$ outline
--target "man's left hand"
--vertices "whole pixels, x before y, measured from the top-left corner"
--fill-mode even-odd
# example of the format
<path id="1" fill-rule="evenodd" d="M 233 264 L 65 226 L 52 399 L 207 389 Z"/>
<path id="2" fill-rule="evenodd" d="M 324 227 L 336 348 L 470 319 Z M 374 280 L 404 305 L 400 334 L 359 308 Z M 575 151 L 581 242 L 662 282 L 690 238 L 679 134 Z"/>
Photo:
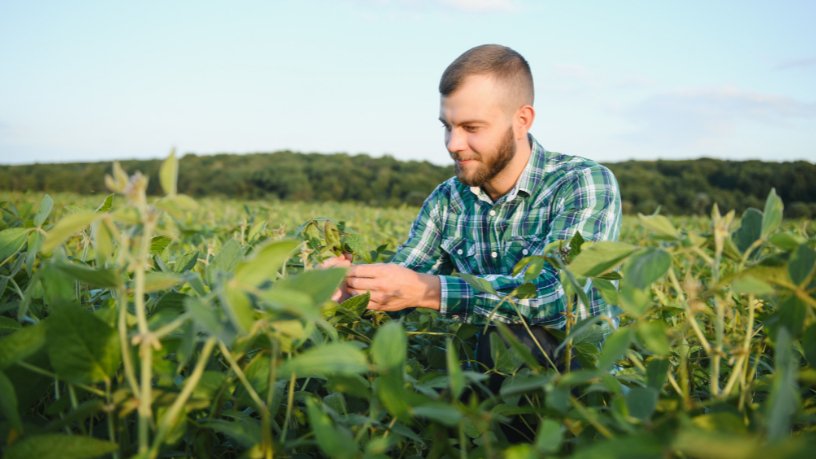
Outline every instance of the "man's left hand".
<path id="1" fill-rule="evenodd" d="M 355 265 L 350 268 L 346 280 L 348 292 L 354 295 L 370 292 L 369 310 L 396 311 L 411 307 L 424 307 L 439 310 L 440 300 L 440 281 L 438 277 L 430 274 L 422 274 L 396 264 L 368 264 L 366 265 Z"/>

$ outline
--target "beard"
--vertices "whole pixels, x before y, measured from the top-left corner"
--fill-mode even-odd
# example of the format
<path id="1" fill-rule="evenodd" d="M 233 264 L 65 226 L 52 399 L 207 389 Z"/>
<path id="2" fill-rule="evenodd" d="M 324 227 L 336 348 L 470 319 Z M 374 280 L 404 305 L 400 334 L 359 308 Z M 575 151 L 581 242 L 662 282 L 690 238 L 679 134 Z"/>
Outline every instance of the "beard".
<path id="1" fill-rule="evenodd" d="M 513 136 L 513 131 L 510 127 L 493 155 L 488 155 L 488 160 L 482 161 L 482 154 L 474 150 L 475 158 L 472 159 L 478 163 L 473 166 L 475 169 L 469 175 L 457 162 L 455 166 L 456 174 L 459 181 L 468 186 L 481 186 L 492 179 L 506 167 L 516 154 L 516 145 Z M 457 154 L 450 155 L 455 159 L 459 159 Z"/>

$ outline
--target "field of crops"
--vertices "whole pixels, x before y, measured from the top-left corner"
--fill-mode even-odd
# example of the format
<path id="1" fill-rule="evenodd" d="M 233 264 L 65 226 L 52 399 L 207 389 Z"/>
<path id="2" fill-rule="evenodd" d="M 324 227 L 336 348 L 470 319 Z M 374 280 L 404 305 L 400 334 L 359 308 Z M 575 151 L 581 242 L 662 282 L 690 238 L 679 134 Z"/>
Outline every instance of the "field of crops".
<path id="1" fill-rule="evenodd" d="M 343 269 L 315 269 L 323 259 L 346 250 L 355 253 L 355 262 L 385 261 L 406 235 L 417 208 L 379 209 L 349 204 L 303 204 L 192 199 L 176 193 L 177 162 L 171 155 L 158 178 L 166 195 L 146 198 L 145 177 L 115 168 L 106 180 L 111 196 L 0 194 L 0 449 L 6 458 L 179 457 L 368 457 L 809 458 L 816 447 L 813 422 L 816 415 L 816 225 L 811 221 L 783 221 L 783 202 L 771 191 L 763 209 L 724 214 L 714 207 L 709 218 L 626 217 L 621 241 L 590 244 L 574 238 L 567 251 L 555 243 L 545 254 L 523 259 L 518 274 L 532 281 L 548 262 L 558 268 L 570 298 L 566 330 L 552 332 L 564 341 L 558 352 L 579 364 L 576 369 L 542 365 L 500 325 L 490 345 L 495 368 L 477 368 L 472 360 L 475 337 L 482 327 L 462 325 L 421 309 L 397 317 L 367 310 L 364 295 L 338 304 L 329 299 L 345 275 Z M 620 312 L 620 327 L 608 335 L 602 318 L 578 320 L 574 310 L 588 278 Z M 487 389 L 486 379 L 493 374 L 505 377 L 497 394 Z M 527 283 L 503 300 L 512 303 L 528 294 Z M 491 288 L 469 279 L 477 289 Z"/>

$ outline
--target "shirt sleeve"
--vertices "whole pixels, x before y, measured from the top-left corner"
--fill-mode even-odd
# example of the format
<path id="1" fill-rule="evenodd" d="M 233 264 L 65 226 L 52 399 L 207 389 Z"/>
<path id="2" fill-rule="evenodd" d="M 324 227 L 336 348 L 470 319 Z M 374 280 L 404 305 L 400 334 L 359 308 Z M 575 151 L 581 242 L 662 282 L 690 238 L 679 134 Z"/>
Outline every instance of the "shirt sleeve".
<path id="1" fill-rule="evenodd" d="M 411 227 L 407 240 L 398 247 L 390 262 L 401 265 L 418 272 L 437 274 L 445 271 L 444 262 L 442 258 L 441 239 L 441 202 L 442 194 L 440 185 L 425 201 Z"/>
<path id="2" fill-rule="evenodd" d="M 516 275 L 487 275 L 477 276 L 489 283 L 498 295 L 478 291 L 460 277 L 441 275 L 441 313 L 466 322 L 478 323 L 490 318 L 508 323 L 518 323 L 520 314 L 527 322 L 558 327 L 563 326 L 566 301 L 558 271 L 548 263 L 538 277 L 532 281 L 537 293 L 533 298 L 516 300 L 516 307 L 502 298 L 524 283 L 523 273 Z M 617 183 L 611 171 L 599 164 L 571 172 L 554 196 L 554 210 L 549 225 L 550 229 L 540 250 L 548 243 L 559 240 L 570 240 L 577 231 L 587 240 L 615 240 L 619 234 L 621 221 L 621 205 Z M 605 305 L 597 292 L 592 290 L 590 297 L 590 315 L 600 314 Z"/>

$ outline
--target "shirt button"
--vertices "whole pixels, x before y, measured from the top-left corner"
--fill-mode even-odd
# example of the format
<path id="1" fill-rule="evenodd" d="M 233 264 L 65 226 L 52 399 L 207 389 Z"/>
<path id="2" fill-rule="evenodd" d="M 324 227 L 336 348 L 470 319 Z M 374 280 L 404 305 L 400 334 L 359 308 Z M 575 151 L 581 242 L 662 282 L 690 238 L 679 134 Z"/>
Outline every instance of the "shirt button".
<path id="1" fill-rule="evenodd" d="M 523 249 L 522 251 L 523 255 L 528 255 L 529 252 L 528 249 Z"/>
<path id="2" fill-rule="evenodd" d="M 494 210 L 490 210 L 489 213 L 490 216 L 494 216 L 496 215 L 496 211 Z"/>
<path id="3" fill-rule="evenodd" d="M 463 254 L 463 250 L 462 249 L 458 249 L 457 252 L 457 254 L 461 255 Z"/>
<path id="4" fill-rule="evenodd" d="M 498 255 L 497 252 L 496 253 L 495 251 L 491 253 L 491 257 L 493 258 L 497 258 Z"/>

